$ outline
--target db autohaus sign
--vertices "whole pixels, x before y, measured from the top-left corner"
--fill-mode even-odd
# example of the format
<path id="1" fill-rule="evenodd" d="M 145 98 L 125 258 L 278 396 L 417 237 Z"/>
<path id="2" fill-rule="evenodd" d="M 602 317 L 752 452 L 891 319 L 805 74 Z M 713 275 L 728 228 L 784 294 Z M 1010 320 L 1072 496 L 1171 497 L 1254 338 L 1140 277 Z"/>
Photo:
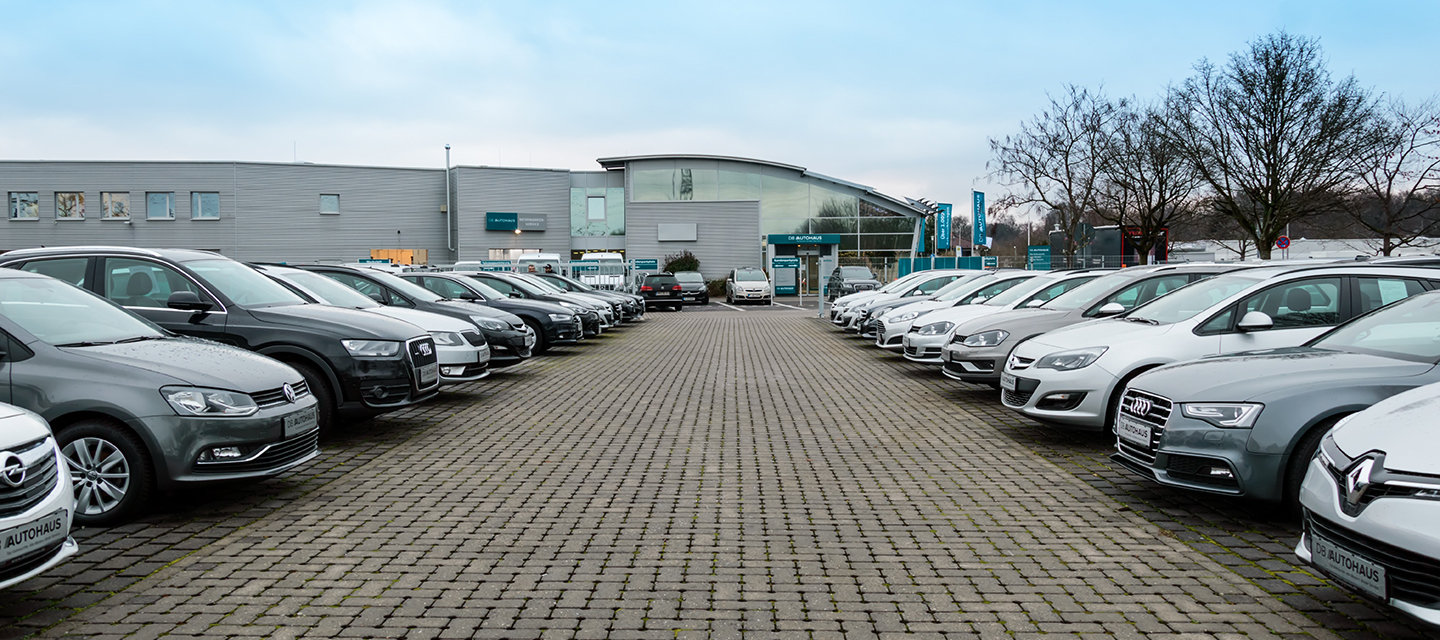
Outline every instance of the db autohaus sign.
<path id="1" fill-rule="evenodd" d="M 486 212 L 486 230 L 495 231 L 543 231 L 547 229 L 547 218 L 545 214 L 534 214 L 499 212 Z"/>
<path id="2" fill-rule="evenodd" d="M 840 234 L 770 234 L 768 237 L 769 244 L 783 245 L 792 244 L 840 244 Z"/>

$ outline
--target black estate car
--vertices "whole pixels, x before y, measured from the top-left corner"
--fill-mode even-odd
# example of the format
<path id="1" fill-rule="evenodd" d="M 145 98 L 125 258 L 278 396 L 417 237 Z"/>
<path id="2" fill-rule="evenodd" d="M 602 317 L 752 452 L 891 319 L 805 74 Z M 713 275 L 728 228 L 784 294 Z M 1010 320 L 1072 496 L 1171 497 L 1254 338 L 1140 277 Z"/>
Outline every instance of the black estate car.
<path id="1" fill-rule="evenodd" d="M 647 307 L 666 307 L 674 311 L 682 309 L 682 285 L 674 275 L 666 273 L 646 274 L 640 288 L 640 295 L 645 298 Z"/>
<path id="2" fill-rule="evenodd" d="M 552 344 L 574 343 L 582 337 L 582 326 L 580 318 L 570 309 L 551 302 L 514 298 L 502 293 L 478 280 L 457 274 L 441 272 L 403 273 L 401 278 L 420 285 L 445 298 L 471 301 L 493 307 L 519 316 L 534 332 L 536 338 L 534 352 L 538 354 L 547 351 Z"/>

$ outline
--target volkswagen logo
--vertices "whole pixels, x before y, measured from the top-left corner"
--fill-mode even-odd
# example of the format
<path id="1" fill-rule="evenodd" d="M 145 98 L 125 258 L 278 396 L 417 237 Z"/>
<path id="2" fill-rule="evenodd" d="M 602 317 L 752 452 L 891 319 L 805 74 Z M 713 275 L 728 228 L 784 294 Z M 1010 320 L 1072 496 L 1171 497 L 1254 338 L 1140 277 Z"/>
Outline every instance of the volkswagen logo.
<path id="1" fill-rule="evenodd" d="M 1153 405 L 1152 401 L 1144 397 L 1136 396 L 1131 399 L 1130 408 L 1131 412 L 1139 416 L 1146 416 L 1150 411 Z"/>
<path id="2" fill-rule="evenodd" d="M 291 384 L 285 382 L 281 388 L 283 395 L 288 402 L 293 403 L 298 399 L 295 391 Z"/>
<path id="3" fill-rule="evenodd" d="M 11 452 L 4 452 L 0 457 L 0 479 L 3 479 L 4 483 L 12 487 L 19 487 L 23 485 L 26 475 L 26 468 L 23 462 L 19 456 Z"/>
<path id="4" fill-rule="evenodd" d="M 431 346 L 427 343 L 418 343 L 418 349 L 419 353 L 423 356 L 430 356 L 433 351 Z"/>
<path id="5" fill-rule="evenodd" d="M 1345 500 L 1349 506 L 1357 506 L 1372 483 L 1372 474 L 1375 461 L 1373 458 L 1366 458 L 1352 467 L 1345 475 Z"/>

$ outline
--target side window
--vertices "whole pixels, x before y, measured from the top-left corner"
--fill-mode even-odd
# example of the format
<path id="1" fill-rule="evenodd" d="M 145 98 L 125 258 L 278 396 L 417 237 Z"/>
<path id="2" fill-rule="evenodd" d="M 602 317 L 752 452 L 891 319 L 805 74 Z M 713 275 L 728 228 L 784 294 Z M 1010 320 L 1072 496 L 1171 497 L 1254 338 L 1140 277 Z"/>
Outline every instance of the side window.
<path id="1" fill-rule="evenodd" d="M 1207 321 L 1195 330 L 1195 333 L 1199 335 L 1213 335 L 1225 333 L 1230 331 L 1233 319 L 1235 307 L 1231 306 L 1221 313 Z"/>
<path id="2" fill-rule="evenodd" d="M 387 288 L 382 286 L 381 289 L 383 289 L 389 301 L 389 305 L 405 308 L 414 308 L 415 304 L 403 296 L 397 294 Z"/>
<path id="3" fill-rule="evenodd" d="M 485 278 L 483 282 L 498 291 L 508 296 L 512 294 L 514 290 L 513 286 L 501 280 L 497 279 Z"/>
<path id="4" fill-rule="evenodd" d="M 1025 306 L 1034 301 L 1046 302 L 1061 294 L 1090 281 L 1094 277 L 1081 277 L 1079 278 L 1071 278 L 1051 285 L 1031 295 L 1021 306 Z"/>
<path id="5" fill-rule="evenodd" d="M 1359 277 L 1357 281 L 1357 294 L 1355 315 L 1360 315 L 1424 291 L 1422 284 L 1416 280 L 1394 278 L 1372 277 Z"/>
<path id="6" fill-rule="evenodd" d="M 106 258 L 103 273 L 106 297 L 122 306 L 137 307 L 166 308 L 170 294 L 179 291 L 192 291 L 204 300 L 210 299 L 196 285 L 171 267 L 150 261 L 122 258 Z"/>
<path id="7" fill-rule="evenodd" d="M 954 276 L 949 278 L 937 278 L 926 282 L 917 287 L 916 291 L 921 293 L 928 294 L 932 293 L 950 282 L 954 280 Z"/>
<path id="8" fill-rule="evenodd" d="M 1241 319 L 1247 312 L 1258 311 L 1265 313 L 1272 318 L 1276 329 L 1335 325 L 1340 322 L 1339 303 L 1341 279 L 1332 277 L 1299 280 L 1269 288 L 1241 302 L 1240 307 Z"/>
<path id="9" fill-rule="evenodd" d="M 385 288 L 364 279 L 349 274 L 324 272 L 324 275 L 371 298 L 382 304 L 391 304 L 392 302 Z"/>
<path id="10" fill-rule="evenodd" d="M 1090 317 L 1097 313 L 1100 308 L 1107 304 L 1114 303 L 1119 303 L 1128 311 L 1159 296 L 1179 288 L 1189 283 L 1189 277 L 1185 275 L 1168 275 L 1160 277 L 1143 280 L 1121 289 L 1092 307 L 1085 315 Z"/>
<path id="11" fill-rule="evenodd" d="M 25 264 L 21 270 L 50 276 L 81 287 L 85 287 L 88 272 L 89 258 L 79 257 L 32 261 Z"/>
<path id="12" fill-rule="evenodd" d="M 1016 284 L 1022 282 L 1022 279 L 1015 278 L 991 284 L 963 298 L 959 304 L 969 304 L 979 298 L 989 299 L 1007 290 Z"/>

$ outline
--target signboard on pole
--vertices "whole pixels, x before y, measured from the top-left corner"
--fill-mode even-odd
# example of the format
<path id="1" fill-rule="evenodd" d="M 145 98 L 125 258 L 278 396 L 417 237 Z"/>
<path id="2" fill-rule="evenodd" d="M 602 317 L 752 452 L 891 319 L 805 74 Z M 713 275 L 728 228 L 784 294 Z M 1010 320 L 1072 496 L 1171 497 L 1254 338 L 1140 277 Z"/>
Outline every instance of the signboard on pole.
<path id="1" fill-rule="evenodd" d="M 512 262 L 508 260 L 483 260 L 480 262 L 482 271 L 491 272 L 499 272 L 510 271 L 512 268 Z"/>
<path id="2" fill-rule="evenodd" d="M 659 259 L 635 259 L 633 269 L 641 271 L 659 271 Z"/>
<path id="3" fill-rule="evenodd" d="M 799 268 L 800 264 L 798 256 L 776 256 L 772 258 L 772 268 L 776 269 L 787 268 Z"/>
<path id="4" fill-rule="evenodd" d="M 936 250 L 945 250 L 951 248 L 952 220 L 952 205 L 947 203 L 939 203 L 937 206 L 937 237 Z"/>
<path id="5" fill-rule="evenodd" d="M 998 268 L 998 256 L 984 256 L 982 259 L 982 268 L 987 269 Z"/>
<path id="6" fill-rule="evenodd" d="M 1027 269 L 1032 270 L 1039 270 L 1046 271 L 1051 270 L 1051 247 L 1047 245 L 1035 246 L 1028 246 L 1027 257 Z"/>
<path id="7" fill-rule="evenodd" d="M 985 197 L 983 192 L 973 191 L 973 206 L 972 241 L 974 245 L 978 246 L 983 245 L 988 246 L 988 231 L 986 223 Z"/>

